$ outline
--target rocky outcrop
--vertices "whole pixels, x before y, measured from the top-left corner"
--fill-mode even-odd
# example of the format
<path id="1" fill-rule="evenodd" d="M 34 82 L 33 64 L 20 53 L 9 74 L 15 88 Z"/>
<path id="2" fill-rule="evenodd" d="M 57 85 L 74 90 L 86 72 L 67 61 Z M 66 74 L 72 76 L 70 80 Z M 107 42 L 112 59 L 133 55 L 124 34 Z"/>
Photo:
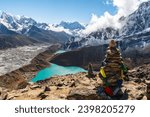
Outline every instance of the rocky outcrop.
<path id="1" fill-rule="evenodd" d="M 149 73 L 150 69 L 150 64 L 146 64 L 144 65 L 143 65 L 139 67 L 133 69 L 128 72 L 128 76 L 129 80 L 131 80 L 137 83 L 145 82 L 147 79 L 149 82 L 150 78 L 150 71 Z"/>

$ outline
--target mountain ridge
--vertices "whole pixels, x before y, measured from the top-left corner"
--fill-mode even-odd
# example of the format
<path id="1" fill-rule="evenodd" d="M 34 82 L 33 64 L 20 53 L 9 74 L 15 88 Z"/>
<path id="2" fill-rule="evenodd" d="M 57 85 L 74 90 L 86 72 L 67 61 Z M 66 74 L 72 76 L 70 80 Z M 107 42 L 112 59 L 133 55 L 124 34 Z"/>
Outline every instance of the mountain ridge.
<path id="1" fill-rule="evenodd" d="M 108 40 L 111 39 L 116 39 L 117 41 L 120 40 L 124 40 L 125 42 L 129 40 L 141 40 L 141 44 L 144 43 L 150 43 L 149 41 L 143 41 L 144 40 L 150 38 L 150 32 L 149 34 L 150 28 L 150 18 L 148 17 L 150 14 L 150 1 L 142 3 L 141 4 L 137 10 L 128 16 L 126 17 L 122 17 L 119 19 L 122 23 L 123 25 L 121 29 L 115 29 L 111 27 L 103 28 L 102 28 L 87 35 L 82 35 L 84 36 L 78 37 L 74 36 L 74 38 L 72 41 L 68 40 L 64 46 L 66 46 L 63 48 L 68 49 L 79 48 L 86 46 L 90 46 L 96 44 L 100 45 L 103 44 L 108 43 Z M 141 45 L 139 46 L 143 46 L 145 45 Z M 142 39 L 143 37 L 143 40 Z M 72 47 L 73 45 L 73 48 Z"/>
<path id="2" fill-rule="evenodd" d="M 8 29 L 15 31 L 19 33 L 21 33 L 24 28 L 26 28 L 30 27 L 34 25 L 39 28 L 46 30 L 50 30 L 54 31 L 53 28 L 52 29 L 49 25 L 51 24 L 45 23 L 40 23 L 33 19 L 29 17 L 23 16 L 15 16 L 8 14 L 4 12 L 2 12 L 2 14 L 0 16 L 0 23 L 4 24 Z M 77 21 L 73 22 L 66 22 L 62 21 L 60 24 L 52 25 L 54 28 L 59 28 L 63 27 L 65 29 L 69 29 L 71 31 L 84 29 L 85 27 L 78 22 Z M 65 31 L 64 29 L 63 31 Z"/>

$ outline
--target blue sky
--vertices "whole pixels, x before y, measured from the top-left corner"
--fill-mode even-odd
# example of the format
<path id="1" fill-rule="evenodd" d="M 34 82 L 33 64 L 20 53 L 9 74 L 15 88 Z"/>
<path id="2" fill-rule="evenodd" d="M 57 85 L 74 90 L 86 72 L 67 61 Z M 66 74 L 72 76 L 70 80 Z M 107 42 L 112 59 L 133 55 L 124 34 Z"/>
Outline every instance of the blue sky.
<path id="1" fill-rule="evenodd" d="M 116 8 L 111 4 L 105 4 L 107 0 L 1 0 L 0 3 L 0 10 L 6 12 L 10 13 L 14 15 L 23 15 L 31 17 L 40 22 L 53 23 L 58 23 L 63 20 L 64 21 L 70 21 L 70 22 L 74 21 L 78 21 L 82 23 L 87 23 L 90 21 L 91 17 L 92 14 L 96 14 L 99 16 L 103 15 L 106 10 L 112 14 L 115 14 L 116 12 Z"/>

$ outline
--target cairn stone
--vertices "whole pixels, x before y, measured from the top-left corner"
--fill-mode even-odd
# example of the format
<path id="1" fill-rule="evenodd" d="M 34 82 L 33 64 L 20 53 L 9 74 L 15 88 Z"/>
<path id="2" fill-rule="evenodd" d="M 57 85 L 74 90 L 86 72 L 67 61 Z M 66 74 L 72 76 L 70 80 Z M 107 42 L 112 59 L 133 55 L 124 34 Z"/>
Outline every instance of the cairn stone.
<path id="1" fill-rule="evenodd" d="M 95 76 L 93 72 L 93 68 L 91 62 L 88 66 L 88 73 L 87 77 L 90 78 L 96 77 Z"/>
<path id="2" fill-rule="evenodd" d="M 107 50 L 106 54 L 105 58 L 106 57 L 104 62 L 105 64 L 103 67 L 107 77 L 108 77 L 108 83 L 112 86 L 116 86 L 117 84 L 117 80 L 121 78 L 121 70 L 120 65 L 122 61 L 122 59 L 119 49 L 118 49 L 115 47 L 108 47 Z"/>

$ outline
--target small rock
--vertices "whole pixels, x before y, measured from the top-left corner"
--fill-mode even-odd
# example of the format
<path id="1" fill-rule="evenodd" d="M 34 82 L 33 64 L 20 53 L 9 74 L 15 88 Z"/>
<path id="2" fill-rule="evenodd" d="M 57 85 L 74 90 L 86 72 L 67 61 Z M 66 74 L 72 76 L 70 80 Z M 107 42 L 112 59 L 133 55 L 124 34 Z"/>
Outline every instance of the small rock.
<path id="1" fill-rule="evenodd" d="M 136 78 L 132 80 L 137 83 L 141 83 L 141 79 L 140 78 Z"/>
<path id="2" fill-rule="evenodd" d="M 61 87 L 65 84 L 61 83 L 58 83 L 57 86 L 59 87 Z"/>
<path id="3" fill-rule="evenodd" d="M 3 93 L 2 95 L 1 93 L 0 100 L 6 100 L 8 95 L 7 93 Z"/>
<path id="4" fill-rule="evenodd" d="M 97 95 L 96 90 L 93 90 L 85 88 L 79 88 L 77 89 L 72 89 L 67 97 L 67 99 L 72 100 L 103 100 L 104 98 L 105 97 L 101 97 Z"/>
<path id="5" fill-rule="evenodd" d="M 135 88 L 138 90 L 141 90 L 142 88 L 143 87 L 139 86 Z"/>
<path id="6" fill-rule="evenodd" d="M 142 94 L 137 95 L 136 99 L 139 100 L 143 99 L 144 95 L 145 94 L 140 93 Z"/>
<path id="7" fill-rule="evenodd" d="M 0 89 L 0 95 L 2 91 L 2 90 L 1 86 Z"/>
<path id="8" fill-rule="evenodd" d="M 149 80 L 145 80 L 145 83 L 148 85 L 150 85 L 150 81 Z"/>
<path id="9" fill-rule="evenodd" d="M 39 85 L 34 85 L 29 87 L 33 90 L 37 88 L 41 88 L 41 86 Z"/>
<path id="10" fill-rule="evenodd" d="M 62 94 L 60 96 L 61 99 L 65 99 L 66 97 L 66 95 Z"/>
<path id="11" fill-rule="evenodd" d="M 40 97 L 41 100 L 45 99 L 48 95 L 47 95 L 42 92 L 43 93 L 41 93 L 36 97 Z"/>
<path id="12" fill-rule="evenodd" d="M 131 92 L 131 89 L 126 89 L 127 94 L 128 93 Z"/>
<path id="13" fill-rule="evenodd" d="M 70 85 L 70 87 L 74 87 L 75 86 L 75 82 L 72 82 Z"/>
<path id="14" fill-rule="evenodd" d="M 141 79 L 141 82 L 145 83 L 145 79 Z"/>
<path id="15" fill-rule="evenodd" d="M 138 78 L 142 78 L 146 75 L 144 74 L 146 73 L 142 72 L 138 74 L 137 75 Z"/>
<path id="16" fill-rule="evenodd" d="M 11 96 L 6 99 L 8 100 L 12 100 L 16 97 L 13 96 Z"/>
<path id="17" fill-rule="evenodd" d="M 51 91 L 50 88 L 46 86 L 44 89 L 44 92 L 49 91 Z"/>
<path id="18" fill-rule="evenodd" d="M 27 92 L 29 90 L 26 88 L 22 89 L 21 88 L 20 92 L 23 93 Z"/>
<path id="19" fill-rule="evenodd" d="M 59 88 L 55 86 L 50 86 L 50 89 L 53 90 L 57 90 Z"/>
<path id="20" fill-rule="evenodd" d="M 19 85 L 18 83 L 17 89 L 22 89 L 26 88 L 26 87 L 29 83 L 25 81 L 23 83 L 22 81 Z"/>

